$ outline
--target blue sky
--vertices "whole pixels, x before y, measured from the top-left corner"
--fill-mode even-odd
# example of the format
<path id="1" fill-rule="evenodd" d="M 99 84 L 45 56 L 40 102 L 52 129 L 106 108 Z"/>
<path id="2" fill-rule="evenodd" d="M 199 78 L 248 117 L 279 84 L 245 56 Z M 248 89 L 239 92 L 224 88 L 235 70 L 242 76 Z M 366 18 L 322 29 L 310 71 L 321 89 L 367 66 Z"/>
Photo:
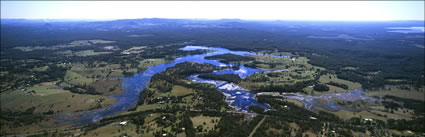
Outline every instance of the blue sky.
<path id="1" fill-rule="evenodd" d="M 123 19 L 146 18 L 170 18 L 213 19 L 234 18 L 243 19 L 272 20 L 276 19 L 285 20 L 343 20 L 362 21 L 409 20 L 424 20 L 424 1 L 315 1 L 311 2 L 307 1 L 125 1 L 121 2 L 115 1 L 1 1 L 1 18 L 40 19 Z"/>

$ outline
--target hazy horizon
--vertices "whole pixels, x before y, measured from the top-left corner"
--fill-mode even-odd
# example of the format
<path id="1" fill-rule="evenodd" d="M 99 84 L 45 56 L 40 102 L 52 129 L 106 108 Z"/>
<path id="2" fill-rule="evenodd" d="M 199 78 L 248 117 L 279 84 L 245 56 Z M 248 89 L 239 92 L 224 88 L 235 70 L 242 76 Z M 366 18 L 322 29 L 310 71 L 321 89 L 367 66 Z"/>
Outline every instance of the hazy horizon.
<path id="1" fill-rule="evenodd" d="M 1 19 L 37 19 L 60 20 L 109 20 L 132 19 L 154 18 L 175 19 L 211 20 L 228 19 L 255 20 L 273 21 L 275 20 L 304 21 L 405 21 L 409 20 L 416 21 L 424 21 L 424 1 L 315 1 L 311 2 L 305 1 L 220 1 L 126 1 L 122 2 L 112 1 L 1 1 Z"/>
<path id="2" fill-rule="evenodd" d="M 79 19 L 75 18 L 71 19 L 63 18 L 64 19 L 56 18 L 36 18 L 32 19 L 20 18 L 0 18 L 2 20 L 37 20 L 56 21 L 106 21 L 125 20 L 129 20 L 148 19 L 167 19 L 186 20 L 212 21 L 217 20 L 233 20 L 252 21 L 304 21 L 309 22 L 307 21 L 322 22 L 388 22 L 407 21 L 425 21 L 423 20 L 413 20 L 415 19 L 409 20 L 306 20 L 286 19 L 249 19 L 229 18 L 210 19 L 196 18 L 163 18 L 160 17 L 156 18 L 132 18 L 112 19 Z"/>

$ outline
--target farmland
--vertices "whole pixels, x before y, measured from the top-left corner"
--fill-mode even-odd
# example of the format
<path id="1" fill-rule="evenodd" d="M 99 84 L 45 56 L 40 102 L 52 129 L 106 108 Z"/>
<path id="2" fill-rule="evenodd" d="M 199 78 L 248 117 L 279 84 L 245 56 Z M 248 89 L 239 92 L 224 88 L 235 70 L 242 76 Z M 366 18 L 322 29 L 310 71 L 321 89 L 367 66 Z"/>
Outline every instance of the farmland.
<path id="1" fill-rule="evenodd" d="M 424 116 L 423 51 L 419 51 L 417 46 L 423 44 L 423 34 L 402 34 L 386 32 L 384 28 L 404 24 L 399 22 L 387 22 L 362 24 L 333 22 L 329 23 L 312 22 L 286 22 L 282 21 L 256 22 L 237 20 L 206 21 L 169 19 L 132 19 L 125 20 L 98 22 L 78 22 L 48 25 L 44 24 L 30 23 L 22 26 L 14 24 L 2 24 L 1 58 L 0 62 L 1 136 L 26 135 L 55 136 L 139 136 L 156 137 L 160 136 L 199 137 L 296 136 L 421 136 L 424 130 L 423 121 Z M 194 50 L 183 50 L 185 46 L 199 47 Z M 194 77 L 205 80 L 189 79 Z"/>

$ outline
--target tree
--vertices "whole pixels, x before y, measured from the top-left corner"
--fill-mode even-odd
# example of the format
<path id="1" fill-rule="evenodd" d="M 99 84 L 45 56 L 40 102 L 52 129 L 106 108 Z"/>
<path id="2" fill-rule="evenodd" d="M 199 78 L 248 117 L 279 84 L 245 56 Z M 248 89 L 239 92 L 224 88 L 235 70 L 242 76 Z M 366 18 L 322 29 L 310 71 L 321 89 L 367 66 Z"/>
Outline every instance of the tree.
<path id="1" fill-rule="evenodd" d="M 323 84 L 317 84 L 312 88 L 316 91 L 329 91 L 329 87 L 327 85 Z"/>

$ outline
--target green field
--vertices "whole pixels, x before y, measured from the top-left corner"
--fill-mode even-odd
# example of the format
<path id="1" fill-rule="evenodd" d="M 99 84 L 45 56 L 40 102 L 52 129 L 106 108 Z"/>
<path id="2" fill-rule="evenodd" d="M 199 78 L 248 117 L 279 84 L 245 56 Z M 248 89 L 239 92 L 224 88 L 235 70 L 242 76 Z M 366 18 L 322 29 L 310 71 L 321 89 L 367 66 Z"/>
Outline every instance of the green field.
<path id="1" fill-rule="evenodd" d="M 87 85 L 95 81 L 97 79 L 91 78 L 86 77 L 88 76 L 84 76 L 72 70 L 68 70 L 65 75 L 64 80 L 67 83 L 73 85 Z"/>
<path id="2" fill-rule="evenodd" d="M 411 99 L 420 100 L 424 101 L 425 99 L 425 95 L 423 91 L 424 90 L 423 88 L 418 91 L 413 88 L 409 89 L 411 90 L 402 89 L 396 86 L 386 86 L 385 89 L 373 90 L 367 93 L 366 95 L 369 96 L 383 96 L 387 95 L 396 96 L 398 97 Z"/>
<path id="3" fill-rule="evenodd" d="M 14 49 L 17 49 L 22 51 L 27 52 L 35 50 L 56 50 L 60 49 L 76 47 L 83 46 L 92 46 L 98 44 L 107 44 L 114 43 L 115 41 L 97 40 L 76 40 L 66 44 L 60 44 L 53 46 L 24 46 L 14 47 Z"/>
<path id="4" fill-rule="evenodd" d="M 39 67 L 36 67 L 31 70 L 35 71 L 42 72 L 47 70 L 49 67 L 47 66 L 43 66 Z"/>
<path id="5" fill-rule="evenodd" d="M 121 137 L 125 135 L 135 137 L 139 135 L 136 132 L 136 125 L 130 123 L 124 126 L 120 125 L 119 122 L 114 122 L 109 124 L 98 128 L 87 133 L 85 133 L 87 134 L 82 136 L 87 137 L 99 137 L 114 136 Z M 153 137 L 153 135 L 145 134 L 142 135 L 148 137 Z"/>
<path id="6" fill-rule="evenodd" d="M 337 78 L 337 76 L 332 74 L 328 74 L 320 76 L 319 81 L 321 83 L 325 84 L 331 82 L 341 83 L 347 85 L 349 88 L 349 90 L 357 89 L 362 90 L 362 87 L 360 83 L 353 82 Z"/>
<path id="7" fill-rule="evenodd" d="M 207 132 L 214 129 L 214 126 L 217 125 L 221 118 L 219 117 L 200 116 L 195 116 L 197 117 L 192 117 L 190 118 L 192 122 L 194 127 L 202 127 L 203 130 L 202 131 L 206 133 L 205 131 L 207 131 Z"/>
<path id="8" fill-rule="evenodd" d="M 77 56 L 83 56 L 81 57 L 88 56 L 94 56 L 96 55 L 109 54 L 113 52 L 95 52 L 92 50 L 82 50 L 84 51 L 75 52 L 74 54 Z"/>
<path id="9" fill-rule="evenodd" d="M 115 103 L 114 99 L 108 97 L 96 95 L 85 95 L 72 93 L 68 91 L 60 89 L 60 88 L 54 85 L 50 85 L 42 86 L 37 85 L 27 88 L 26 91 L 17 90 L 9 92 L 1 92 L 1 106 L 2 110 L 20 111 L 24 111 L 32 107 L 36 107 L 35 112 L 38 113 L 46 112 L 51 110 L 56 113 L 66 113 L 78 111 L 85 110 L 93 108 L 102 107 Z M 25 95 L 24 92 L 30 92 L 32 91 L 36 92 L 31 95 Z"/>
<path id="10" fill-rule="evenodd" d="M 165 60 L 163 59 L 145 59 L 139 62 L 139 66 L 137 67 L 145 67 L 154 66 L 160 64 L 164 64 L 165 62 Z"/>
<path id="11" fill-rule="evenodd" d="M 176 87 L 175 85 L 171 91 L 171 95 L 174 96 L 183 96 L 189 94 L 194 93 L 193 89 L 191 89 L 181 86 L 176 85 Z"/>
<path id="12" fill-rule="evenodd" d="M 119 79 L 115 80 L 99 80 L 89 85 L 95 88 L 96 92 L 101 93 L 104 95 L 116 94 L 120 94 L 125 92 L 125 91 L 121 89 L 121 84 L 122 80 L 118 80 Z"/>

